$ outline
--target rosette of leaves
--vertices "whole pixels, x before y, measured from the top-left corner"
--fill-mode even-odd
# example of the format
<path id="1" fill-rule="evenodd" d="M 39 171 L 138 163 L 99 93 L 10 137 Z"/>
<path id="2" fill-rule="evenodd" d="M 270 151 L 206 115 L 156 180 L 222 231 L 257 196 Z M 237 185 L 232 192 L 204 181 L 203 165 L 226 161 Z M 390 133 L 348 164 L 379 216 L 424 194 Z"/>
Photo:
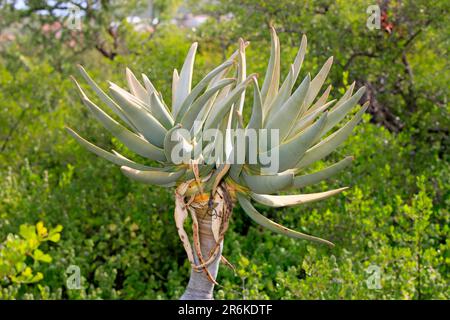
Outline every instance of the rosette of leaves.
<path id="1" fill-rule="evenodd" d="M 106 151 L 92 144 L 70 129 L 69 133 L 82 145 L 92 152 L 120 166 L 126 176 L 139 182 L 175 188 L 175 223 L 192 268 L 191 276 L 188 287 L 182 298 L 211 299 L 219 261 L 233 267 L 222 255 L 222 245 L 234 204 L 238 201 L 246 213 L 257 223 L 277 233 L 296 238 L 310 240 L 332 246 L 331 242 L 287 228 L 263 216 L 252 205 L 251 200 L 272 207 L 283 207 L 321 200 L 341 192 L 346 188 L 311 194 L 278 195 L 278 193 L 311 185 L 328 178 L 345 168 L 351 163 L 353 157 L 348 157 L 318 172 L 304 174 L 304 169 L 329 155 L 349 136 L 368 107 L 368 102 L 359 108 L 354 116 L 337 129 L 333 130 L 357 105 L 365 90 L 361 88 L 354 94 L 354 82 L 339 100 L 327 101 L 332 87 L 321 90 L 332 64 L 332 58 L 328 59 L 314 78 L 308 72 L 295 88 L 305 55 L 307 40 L 303 37 L 297 54 L 284 81 L 280 80 L 280 42 L 275 30 L 271 27 L 271 53 L 264 79 L 260 87 L 256 74 L 247 75 L 245 49 L 248 44 L 240 38 L 238 50 L 192 87 L 192 76 L 197 43 L 191 46 L 180 72 L 175 69 L 173 73 L 171 104 L 170 108 L 147 76 L 142 75 L 142 83 L 128 68 L 126 72 L 127 90 L 113 83 L 109 83 L 109 95 L 95 83 L 83 68 L 79 67 L 83 77 L 103 103 L 116 115 L 116 120 L 91 101 L 75 80 L 83 102 L 101 124 L 130 150 L 141 156 L 154 161 L 158 166 L 147 166 L 131 160 L 115 151 Z M 229 129 L 245 130 L 278 130 L 280 140 L 267 142 L 266 148 L 254 151 L 247 148 L 243 164 L 230 161 L 235 155 L 237 143 Z M 251 152 L 257 152 L 256 160 L 277 148 L 279 165 L 277 172 L 267 172 L 261 162 L 250 163 Z M 243 115 L 245 92 L 249 87 L 253 89 L 253 102 L 249 122 L 244 124 Z M 202 132 L 213 128 L 225 138 L 213 140 L 202 144 Z M 184 226 L 188 215 L 192 225 L 192 244 Z M 187 158 L 173 157 L 181 151 Z"/>

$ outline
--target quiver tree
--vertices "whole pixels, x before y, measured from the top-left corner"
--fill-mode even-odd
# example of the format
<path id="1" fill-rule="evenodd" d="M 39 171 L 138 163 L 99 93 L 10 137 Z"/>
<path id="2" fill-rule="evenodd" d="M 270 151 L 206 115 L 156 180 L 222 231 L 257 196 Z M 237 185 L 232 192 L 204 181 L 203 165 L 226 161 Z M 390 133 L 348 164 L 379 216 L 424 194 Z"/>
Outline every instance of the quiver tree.
<path id="1" fill-rule="evenodd" d="M 305 168 L 329 155 L 349 136 L 367 108 L 368 102 L 359 108 L 354 116 L 336 130 L 332 131 L 358 103 L 365 91 L 362 87 L 353 95 L 354 83 L 339 100 L 328 101 L 331 85 L 319 94 L 333 62 L 330 57 L 314 78 L 307 74 L 294 89 L 304 59 L 307 40 L 303 35 L 299 50 L 284 81 L 280 83 L 280 43 L 275 31 L 271 27 L 271 53 L 264 79 L 260 87 L 255 73 L 247 76 L 245 54 L 247 43 L 240 39 L 238 50 L 226 61 L 211 71 L 191 89 L 191 85 L 197 42 L 191 46 L 180 73 L 175 69 L 173 75 L 171 108 L 166 104 L 147 76 L 143 75 L 141 83 L 130 70 L 126 70 L 127 90 L 111 82 L 108 95 L 94 82 L 83 68 L 79 67 L 82 76 L 104 104 L 118 116 L 116 121 L 89 99 L 75 79 L 82 101 L 98 121 L 130 150 L 157 163 L 157 168 L 137 163 L 114 151 L 108 152 L 92 144 L 68 128 L 68 132 L 82 145 L 92 152 L 120 166 L 123 174 L 136 181 L 174 189 L 175 207 L 174 218 L 178 233 L 192 268 L 190 280 L 182 299 L 212 299 L 220 260 L 232 267 L 222 254 L 222 247 L 234 205 L 238 202 L 246 214 L 258 224 L 280 234 L 333 246 L 329 241 L 289 229 L 263 216 L 253 206 L 251 200 L 272 207 L 290 206 L 320 200 L 342 192 L 345 188 L 310 194 L 278 195 L 278 193 L 311 185 L 328 178 L 351 164 L 352 157 L 348 157 L 320 171 L 308 174 L 302 173 Z M 251 149 L 251 141 L 242 149 L 232 129 L 241 129 L 245 138 L 252 130 L 256 139 L 266 141 Z M 243 111 L 246 88 L 253 90 L 252 112 L 248 123 L 244 123 Z M 214 138 L 204 143 L 202 133 L 212 129 Z M 266 139 L 263 132 L 276 132 L 277 139 Z M 269 158 L 276 163 L 275 167 L 261 160 Z M 185 227 L 189 216 L 192 232 Z"/>

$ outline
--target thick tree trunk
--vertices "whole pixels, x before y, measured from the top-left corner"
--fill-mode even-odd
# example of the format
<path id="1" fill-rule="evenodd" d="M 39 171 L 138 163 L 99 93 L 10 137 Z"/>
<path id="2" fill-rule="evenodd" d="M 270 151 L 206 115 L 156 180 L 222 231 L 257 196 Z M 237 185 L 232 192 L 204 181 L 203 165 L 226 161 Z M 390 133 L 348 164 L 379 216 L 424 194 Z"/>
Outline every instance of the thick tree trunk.
<path id="1" fill-rule="evenodd" d="M 203 271 L 196 271 L 191 269 L 190 279 L 187 287 L 184 293 L 179 300 L 212 300 L 213 298 L 214 283 L 211 282 Z M 201 250 L 203 257 L 208 257 L 211 251 L 216 245 L 212 231 L 211 224 L 211 220 L 212 218 L 210 214 L 206 214 L 202 217 L 198 216 L 199 234 Z M 220 245 L 220 251 L 216 258 L 208 267 L 209 272 L 215 280 L 217 276 L 222 253 L 223 241 Z M 200 264 L 198 257 L 195 253 L 194 257 L 196 264 Z"/>

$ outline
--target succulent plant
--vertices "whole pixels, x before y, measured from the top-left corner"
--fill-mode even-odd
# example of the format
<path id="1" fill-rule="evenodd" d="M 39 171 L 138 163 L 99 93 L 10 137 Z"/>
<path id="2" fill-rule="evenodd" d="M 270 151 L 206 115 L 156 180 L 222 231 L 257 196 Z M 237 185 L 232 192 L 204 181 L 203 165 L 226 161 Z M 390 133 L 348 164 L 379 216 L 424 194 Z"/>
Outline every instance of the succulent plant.
<path id="1" fill-rule="evenodd" d="M 271 27 L 271 53 L 263 83 L 260 89 L 256 74 L 246 75 L 245 47 L 249 44 L 240 39 L 238 49 L 223 63 L 210 72 L 192 88 L 192 76 L 197 43 L 192 44 L 179 74 L 175 68 L 173 75 L 171 109 L 146 75 L 142 75 L 142 84 L 130 70 L 126 70 L 127 90 L 111 82 L 109 86 L 110 97 L 93 81 L 83 67 L 79 66 L 80 73 L 100 99 L 119 119 L 114 119 L 91 101 L 75 80 L 83 102 L 101 124 L 130 150 L 157 163 L 155 167 L 140 164 L 127 158 L 115 151 L 108 152 L 92 144 L 67 127 L 68 132 L 82 145 L 92 152 L 120 166 L 124 175 L 139 182 L 175 188 L 175 223 L 192 268 L 190 281 L 183 298 L 211 298 L 220 261 L 233 267 L 222 255 L 222 245 L 234 205 L 237 201 L 252 220 L 274 232 L 295 238 L 310 240 L 332 246 L 331 242 L 287 228 L 267 218 L 255 209 L 250 200 L 272 207 L 283 207 L 321 200 L 341 192 L 346 188 L 310 194 L 282 195 L 278 193 L 311 185 L 328 178 L 347 167 L 352 161 L 352 157 L 348 157 L 318 172 L 303 174 L 304 169 L 333 152 L 351 133 L 368 107 L 366 102 L 352 118 L 337 130 L 331 132 L 357 104 L 366 89 L 361 88 L 353 95 L 354 82 L 339 100 L 327 101 L 332 86 L 327 87 L 318 98 L 333 61 L 330 57 L 313 79 L 308 73 L 294 89 L 305 56 L 307 41 L 303 35 L 298 52 L 284 81 L 280 83 L 280 44 L 275 29 Z M 257 138 L 262 139 L 262 129 L 275 130 L 279 139 L 265 141 L 265 146 L 252 149 L 246 146 L 241 157 L 244 161 L 227 161 L 236 157 L 237 142 L 230 129 L 240 129 L 245 133 L 255 130 Z M 253 89 L 253 104 L 249 121 L 245 125 L 243 117 L 245 92 L 248 87 Z M 277 155 L 277 169 L 270 171 L 261 159 L 273 153 Z M 218 135 L 203 146 L 202 132 L 213 128 Z M 193 242 L 191 242 L 184 226 L 189 214 L 191 218 Z M 185 155 L 181 160 L 175 157 L 181 152 Z M 220 134 L 224 139 L 217 139 Z"/>

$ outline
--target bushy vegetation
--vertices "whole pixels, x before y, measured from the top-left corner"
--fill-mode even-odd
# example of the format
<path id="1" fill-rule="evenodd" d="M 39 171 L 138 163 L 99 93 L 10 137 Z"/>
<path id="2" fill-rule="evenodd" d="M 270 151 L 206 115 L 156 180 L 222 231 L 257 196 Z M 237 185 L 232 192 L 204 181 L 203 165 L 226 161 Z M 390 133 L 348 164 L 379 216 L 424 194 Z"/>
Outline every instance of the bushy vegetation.
<path id="1" fill-rule="evenodd" d="M 299 46 L 302 31 L 308 34 L 309 47 L 305 70 L 316 70 L 334 53 L 336 62 L 329 83 L 335 85 L 331 95 L 339 96 L 354 79 L 367 86 L 372 105 L 352 137 L 314 170 L 352 154 L 356 158 L 349 170 L 321 184 L 300 190 L 306 194 L 351 185 L 348 191 L 327 200 L 287 209 L 257 208 L 269 217 L 291 228 L 332 240 L 337 246 L 332 248 L 283 237 L 258 227 L 236 206 L 224 245 L 224 254 L 236 267 L 236 272 L 221 266 L 215 298 L 231 299 L 449 299 L 450 261 L 450 173 L 448 152 L 450 120 L 448 102 L 448 41 L 442 31 L 449 26 L 444 18 L 449 10 L 447 1 L 393 1 L 381 6 L 387 17 L 381 30 L 367 30 L 366 25 L 368 2 L 322 1 L 247 0 L 238 2 L 191 3 L 183 4 L 192 10 L 211 14 L 208 22 L 195 30 L 179 28 L 166 21 L 180 1 L 156 2 L 162 18 L 151 34 L 139 32 L 123 19 L 115 34 L 108 31 L 110 22 L 120 18 L 131 8 L 105 8 L 89 32 L 85 29 L 76 34 L 63 28 L 61 39 L 44 33 L 34 26 L 62 17 L 43 16 L 31 10 L 24 15 L 0 1 L 0 34 L 30 22 L 14 40 L 0 43 L 0 242 L 0 299 L 177 299 L 184 290 L 189 274 L 189 266 L 173 220 L 174 199 L 170 190 L 138 184 L 126 179 L 116 167 L 83 150 L 64 130 L 65 124 L 75 127 L 96 144 L 115 149 L 130 158 L 136 157 L 102 129 L 81 104 L 68 75 L 76 74 L 75 63 L 81 63 L 105 86 L 108 79 L 123 86 L 124 67 L 147 74 L 170 102 L 171 69 L 180 67 L 191 42 L 200 41 L 194 82 L 236 48 L 239 35 L 252 42 L 247 50 L 248 70 L 262 72 L 268 57 L 269 23 L 274 24 L 284 44 L 283 61 L 290 61 Z M 81 290 L 66 287 L 67 267 L 77 265 L 81 272 Z M 74 47 L 67 44 L 74 35 L 79 41 Z M 219 18 L 231 11 L 233 19 Z M 284 75 L 290 66 L 282 65 Z"/>

